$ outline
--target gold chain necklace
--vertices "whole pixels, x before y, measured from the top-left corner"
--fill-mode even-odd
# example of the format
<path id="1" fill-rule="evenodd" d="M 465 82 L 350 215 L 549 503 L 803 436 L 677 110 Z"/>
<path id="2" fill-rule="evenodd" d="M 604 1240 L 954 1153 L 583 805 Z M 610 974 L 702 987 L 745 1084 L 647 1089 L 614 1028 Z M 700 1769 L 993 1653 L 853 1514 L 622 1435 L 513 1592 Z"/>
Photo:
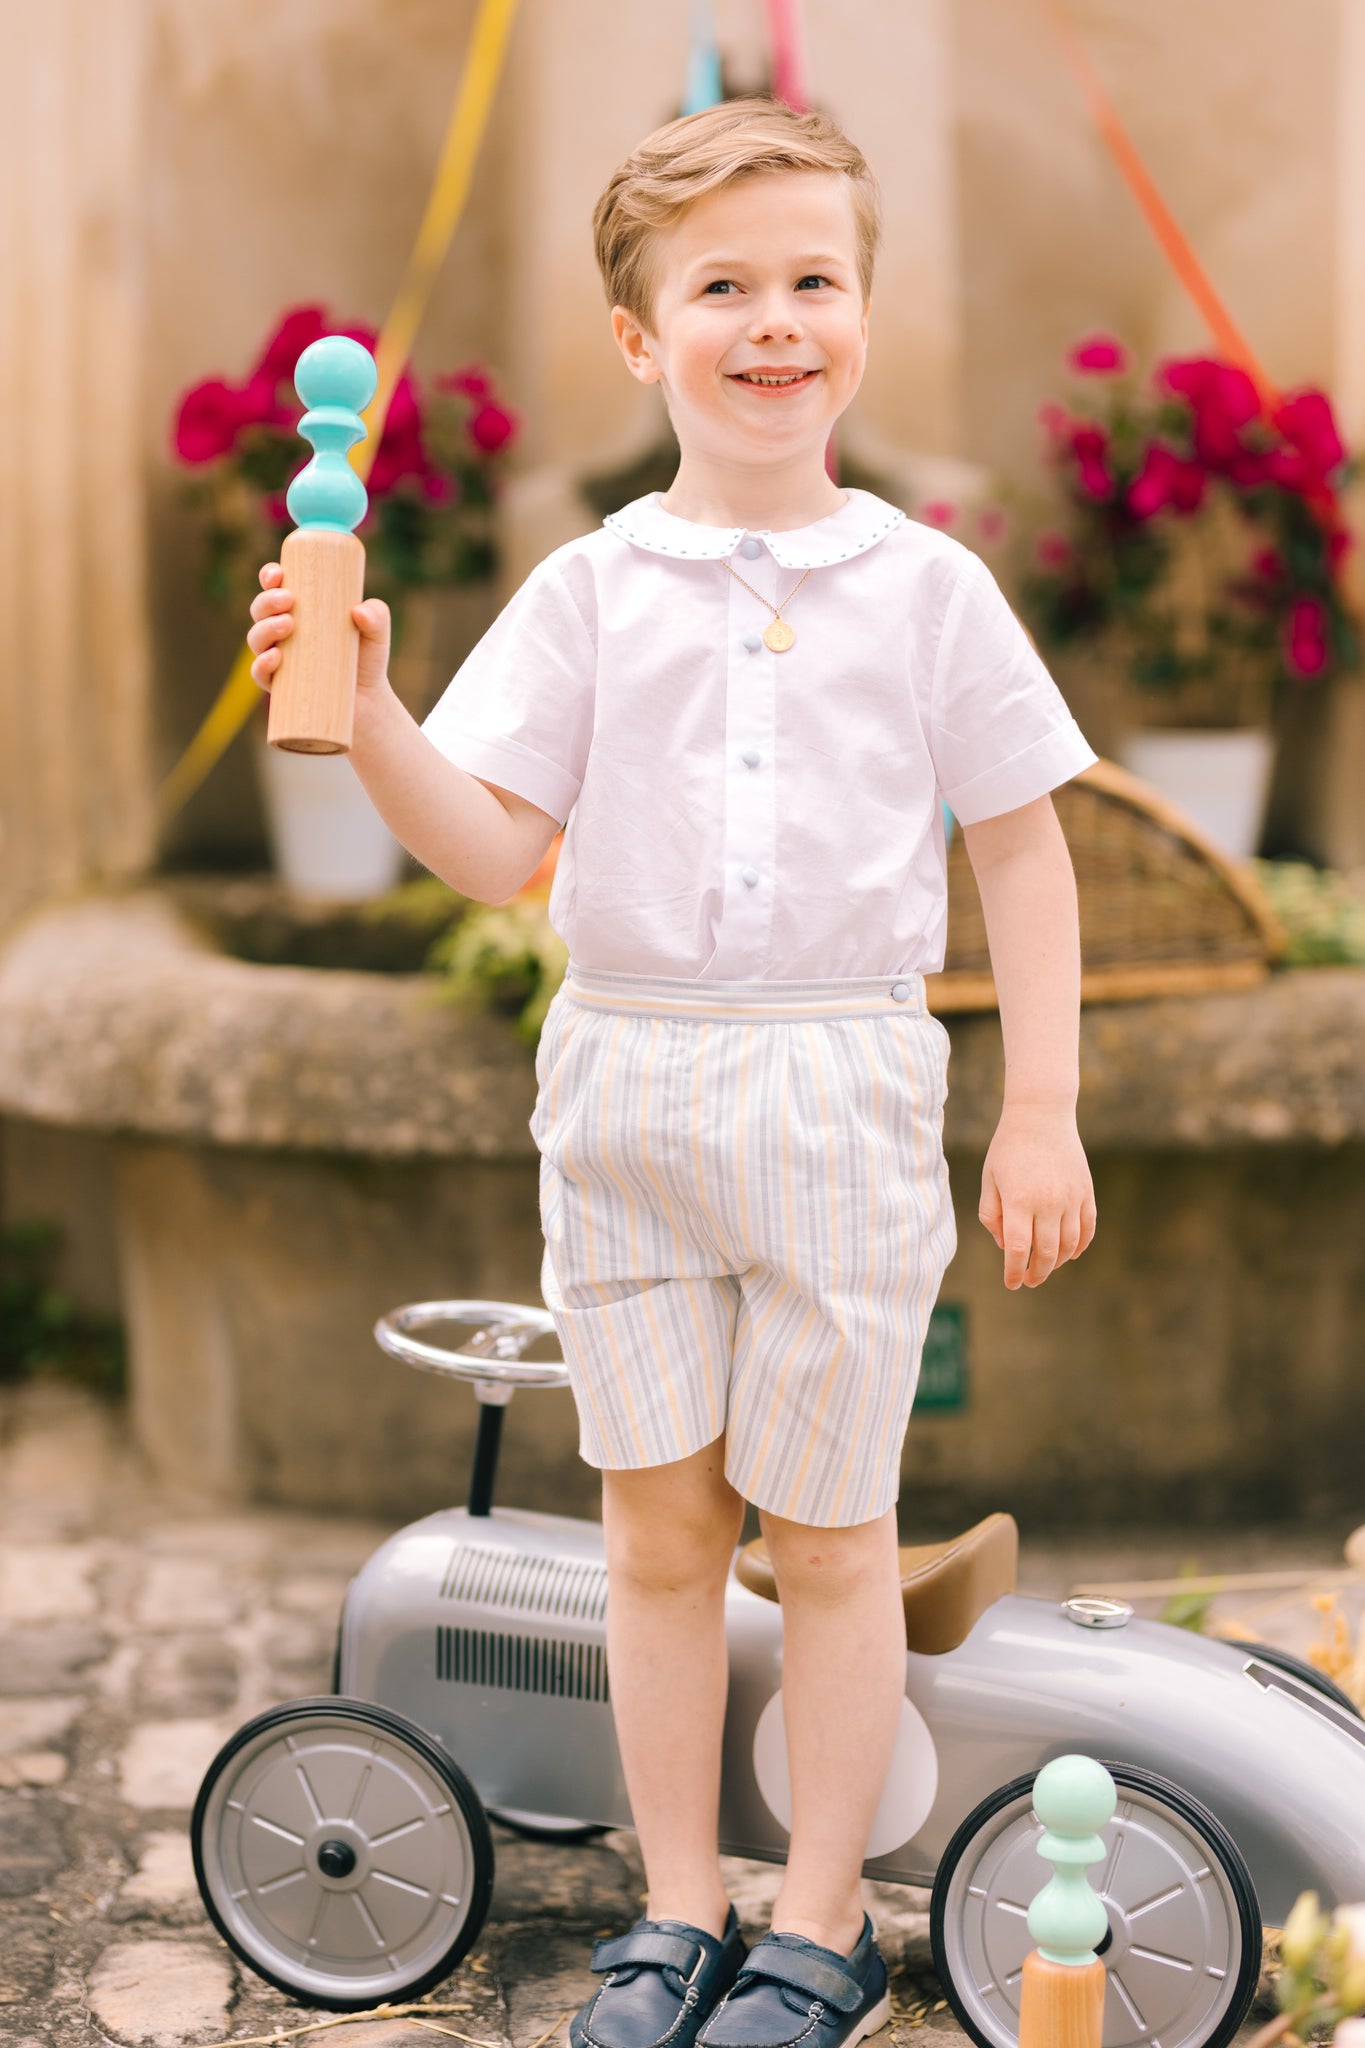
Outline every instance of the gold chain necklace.
<path id="1" fill-rule="evenodd" d="M 775 652 L 787 651 L 794 643 L 796 636 L 790 625 L 781 617 L 781 613 L 792 601 L 814 566 L 808 567 L 780 607 L 774 605 L 751 585 L 726 561 L 725 566 L 738 581 L 774 613 L 773 622 L 763 631 L 762 639 L 769 649 Z"/>

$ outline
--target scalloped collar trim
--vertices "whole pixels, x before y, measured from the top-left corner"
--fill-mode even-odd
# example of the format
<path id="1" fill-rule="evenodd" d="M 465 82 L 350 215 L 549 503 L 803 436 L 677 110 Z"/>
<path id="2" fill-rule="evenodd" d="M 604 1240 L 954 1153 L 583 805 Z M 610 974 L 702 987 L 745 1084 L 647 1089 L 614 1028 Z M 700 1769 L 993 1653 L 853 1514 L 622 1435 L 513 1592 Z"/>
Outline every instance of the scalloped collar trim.
<path id="1" fill-rule="evenodd" d="M 904 513 L 868 491 L 851 488 L 847 505 L 802 528 L 783 531 L 755 530 L 752 537 L 760 541 L 780 567 L 791 568 L 826 566 L 864 553 L 904 520 Z M 725 559 L 734 554 L 746 536 L 746 528 L 724 529 L 685 520 L 660 508 L 657 492 L 643 496 L 603 520 L 603 526 L 648 552 L 688 559 Z"/>

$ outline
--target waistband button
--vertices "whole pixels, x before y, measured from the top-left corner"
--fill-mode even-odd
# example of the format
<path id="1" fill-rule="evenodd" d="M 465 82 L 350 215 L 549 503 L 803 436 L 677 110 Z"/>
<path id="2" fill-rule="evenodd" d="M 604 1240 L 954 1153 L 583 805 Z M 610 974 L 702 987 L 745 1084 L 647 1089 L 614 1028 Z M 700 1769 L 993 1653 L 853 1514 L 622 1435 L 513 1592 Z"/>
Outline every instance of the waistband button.
<path id="1" fill-rule="evenodd" d="M 898 1002 L 903 1002 L 909 999 L 910 989 L 908 984 L 902 981 L 893 985 L 890 991 L 892 998 Z"/>

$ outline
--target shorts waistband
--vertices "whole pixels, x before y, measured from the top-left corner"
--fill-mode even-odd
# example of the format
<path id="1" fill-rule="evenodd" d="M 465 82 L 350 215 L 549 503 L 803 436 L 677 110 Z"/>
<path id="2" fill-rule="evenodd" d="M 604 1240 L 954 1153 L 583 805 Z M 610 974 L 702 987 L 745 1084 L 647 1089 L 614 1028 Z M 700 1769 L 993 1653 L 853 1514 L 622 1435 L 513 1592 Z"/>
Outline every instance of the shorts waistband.
<path id="1" fill-rule="evenodd" d="M 570 960 L 562 985 L 568 998 L 587 1007 L 628 1014 L 695 1017 L 721 1020 L 788 1021 L 825 1016 L 924 1015 L 927 1009 L 924 977 L 918 973 L 823 980 L 717 981 L 639 975 L 581 968 Z"/>

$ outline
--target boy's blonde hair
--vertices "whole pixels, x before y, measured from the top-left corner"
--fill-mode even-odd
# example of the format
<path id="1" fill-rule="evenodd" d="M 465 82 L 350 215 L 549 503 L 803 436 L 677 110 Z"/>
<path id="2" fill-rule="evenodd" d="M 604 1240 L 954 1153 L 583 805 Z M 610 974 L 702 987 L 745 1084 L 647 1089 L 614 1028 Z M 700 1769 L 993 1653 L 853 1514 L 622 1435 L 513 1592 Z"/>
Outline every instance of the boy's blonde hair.
<path id="1" fill-rule="evenodd" d="M 648 257 L 652 231 L 674 224 L 698 199 L 750 177 L 780 171 L 836 172 L 850 179 L 855 216 L 858 269 L 864 303 L 869 299 L 881 223 L 878 187 L 862 154 L 833 121 L 819 113 L 798 114 L 784 103 L 761 96 L 728 101 L 670 122 L 649 135 L 614 172 L 597 203 L 593 218 L 595 249 L 610 306 L 622 305 L 645 328 L 653 315 L 653 280 Z"/>

